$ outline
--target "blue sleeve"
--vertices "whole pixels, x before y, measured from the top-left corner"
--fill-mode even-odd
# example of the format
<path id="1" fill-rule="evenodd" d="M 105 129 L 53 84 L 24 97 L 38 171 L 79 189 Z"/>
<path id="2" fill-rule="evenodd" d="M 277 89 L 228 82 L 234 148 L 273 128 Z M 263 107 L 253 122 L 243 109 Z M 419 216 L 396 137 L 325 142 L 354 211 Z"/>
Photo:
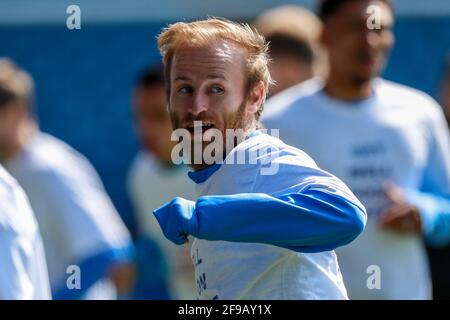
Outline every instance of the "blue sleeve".
<path id="1" fill-rule="evenodd" d="M 113 264 L 127 262 L 132 260 L 134 255 L 134 247 L 131 245 L 120 248 L 111 248 L 89 257 L 78 263 L 73 263 L 80 267 L 80 289 L 69 289 L 66 283 L 66 281 L 70 274 L 59 284 L 55 287 L 52 290 L 53 299 L 58 300 L 78 300 L 83 298 L 86 293 L 91 287 L 94 284 L 98 281 L 106 277 L 109 269 Z"/>
<path id="2" fill-rule="evenodd" d="M 198 231 L 196 237 L 207 240 L 219 240 L 237 242 L 265 243 L 290 249 L 299 252 L 318 252 L 332 250 L 339 246 L 345 245 L 353 240 L 363 231 L 366 221 L 366 214 L 364 209 L 356 205 L 343 197 L 318 190 L 310 190 L 300 193 L 290 193 L 277 198 L 261 193 L 242 194 L 222 196 L 204 196 L 197 199 L 195 212 L 198 223 Z"/>
<path id="3" fill-rule="evenodd" d="M 410 203 L 415 205 L 419 210 L 421 217 L 423 230 L 426 242 L 431 246 L 438 247 L 447 245 L 450 241 L 450 199 L 447 197 L 439 196 L 429 193 L 409 190 L 407 196 Z"/>
<path id="4" fill-rule="evenodd" d="M 427 160 L 422 179 L 422 184 L 419 191 L 407 190 L 407 197 L 410 203 L 414 204 L 420 211 L 425 239 L 427 243 L 433 246 L 444 246 L 450 242 L 450 134 L 442 110 L 439 105 L 432 101 L 433 106 L 429 110 L 430 121 L 428 127 L 429 135 Z"/>

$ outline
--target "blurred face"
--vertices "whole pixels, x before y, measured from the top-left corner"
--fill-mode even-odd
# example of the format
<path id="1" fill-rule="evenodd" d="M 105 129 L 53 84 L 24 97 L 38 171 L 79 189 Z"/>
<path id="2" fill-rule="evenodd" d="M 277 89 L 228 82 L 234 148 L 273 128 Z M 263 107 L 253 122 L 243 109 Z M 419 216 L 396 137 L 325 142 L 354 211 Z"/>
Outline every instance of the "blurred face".
<path id="1" fill-rule="evenodd" d="M 442 104 L 443 109 L 444 107 L 444 111 L 448 122 L 450 125 L 450 74 L 449 74 L 443 84 L 441 92 Z"/>
<path id="2" fill-rule="evenodd" d="M 21 112 L 21 108 L 17 106 L 11 104 L 0 107 L 0 160 L 5 152 L 8 152 L 10 147 L 14 142 L 23 112 Z"/>
<path id="3" fill-rule="evenodd" d="M 159 86 L 147 87 L 141 87 L 136 90 L 134 99 L 135 107 L 136 127 L 139 138 L 144 148 L 149 151 L 162 160 L 170 159 L 170 155 L 172 144 L 170 137 L 172 132 L 170 118 L 167 112 L 166 107 L 165 89 L 163 85 Z"/>
<path id="4" fill-rule="evenodd" d="M 294 85 L 311 78 L 312 74 L 311 70 L 309 69 L 297 59 L 289 55 L 283 55 L 280 54 L 276 55 L 271 55 L 273 60 L 270 66 L 270 71 L 272 78 L 276 83 L 270 89 L 270 95 L 274 95 Z"/>
<path id="5" fill-rule="evenodd" d="M 220 130 L 225 139 L 225 129 L 248 129 L 254 121 L 254 114 L 260 106 L 264 92 L 264 86 L 258 85 L 247 95 L 245 91 L 246 84 L 245 57 L 240 48 L 226 42 L 218 42 L 205 48 L 182 47 L 177 50 L 173 57 L 170 73 L 170 81 L 171 85 L 169 107 L 174 129 L 183 128 L 189 130 L 192 140 L 199 138 L 194 133 L 194 121 L 202 121 L 202 132 L 212 128 Z"/>
<path id="6" fill-rule="evenodd" d="M 381 1 L 373 0 L 365 1 L 351 1 L 344 4 L 334 13 L 328 18 L 324 25 L 322 40 L 329 53 L 330 65 L 331 70 L 351 79 L 354 83 L 367 82 L 379 74 L 386 62 L 388 51 L 392 46 L 394 41 L 394 37 L 391 29 L 393 24 L 393 14 L 389 6 Z M 368 20 L 372 22 L 380 22 L 380 27 L 368 28 Z M 369 6 L 374 6 L 377 10 L 373 16 Z"/>

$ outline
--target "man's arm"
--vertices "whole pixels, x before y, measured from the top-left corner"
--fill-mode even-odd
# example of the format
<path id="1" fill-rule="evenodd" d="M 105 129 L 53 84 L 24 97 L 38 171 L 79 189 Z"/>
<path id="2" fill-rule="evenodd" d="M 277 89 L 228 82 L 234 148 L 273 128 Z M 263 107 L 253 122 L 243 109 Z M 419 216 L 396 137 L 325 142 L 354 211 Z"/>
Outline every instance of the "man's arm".
<path id="1" fill-rule="evenodd" d="M 363 231 L 366 221 L 366 214 L 364 209 L 344 197 L 316 188 L 312 188 L 305 191 L 286 194 L 277 198 L 263 193 L 254 193 L 219 196 L 202 196 L 195 203 L 180 198 L 176 198 L 154 212 L 167 238 L 180 245 L 186 241 L 188 233 L 200 239 L 270 244 L 301 252 L 318 252 L 332 250 L 339 246 L 345 245 L 354 239 Z"/>
<path id="2" fill-rule="evenodd" d="M 348 243 L 355 239 L 364 229 L 366 219 L 364 210 L 341 196 L 332 195 L 324 191 L 314 190 L 308 190 L 301 193 L 291 193 L 277 198 L 264 194 L 244 194 L 228 196 L 210 196 L 202 197 L 197 201 L 196 210 L 198 222 L 198 238 L 209 240 L 220 240 L 242 242 L 252 242 L 265 243 L 288 248 L 300 252 L 316 252 L 332 250 Z"/>
<path id="3" fill-rule="evenodd" d="M 429 112 L 428 131 L 429 146 L 426 165 L 424 169 L 423 180 L 420 190 L 403 190 L 403 195 L 393 197 L 398 199 L 393 203 L 397 203 L 397 207 L 409 205 L 411 206 L 410 210 L 398 211 L 396 215 L 388 214 L 386 216 L 389 220 L 389 224 L 395 227 L 396 222 L 399 221 L 398 226 L 400 227 L 404 224 L 413 226 L 415 221 L 419 221 L 419 231 L 422 231 L 427 242 L 433 246 L 444 246 L 450 242 L 450 146 L 449 131 L 442 112 L 439 106 L 432 101 Z M 418 211 L 418 215 L 413 213 Z"/>

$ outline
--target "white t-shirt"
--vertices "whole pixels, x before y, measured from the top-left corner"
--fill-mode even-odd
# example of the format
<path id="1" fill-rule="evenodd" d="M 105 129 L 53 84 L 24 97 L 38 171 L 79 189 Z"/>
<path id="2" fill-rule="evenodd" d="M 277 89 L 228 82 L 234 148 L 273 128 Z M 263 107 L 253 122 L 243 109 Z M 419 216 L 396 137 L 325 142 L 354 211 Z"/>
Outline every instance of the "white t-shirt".
<path id="1" fill-rule="evenodd" d="M 98 175 L 87 159 L 63 142 L 47 134 L 37 133 L 27 145 L 24 150 L 5 165 L 26 192 L 36 216 L 42 235 L 46 252 L 50 281 L 52 287 L 65 282 L 68 276 L 66 272 L 69 265 L 75 264 L 106 250 L 125 247 L 130 244 L 130 236 L 120 217 L 106 193 Z M 94 295 L 88 292 L 86 296 L 97 299 L 107 299 L 115 297 L 115 289 L 110 285 L 106 285 L 104 282 L 98 285 L 104 288 L 103 293 L 93 286 L 92 290 L 98 293 Z"/>
<path id="2" fill-rule="evenodd" d="M 166 239 L 152 211 L 161 206 L 175 197 L 182 197 L 193 201 L 196 197 L 194 190 L 194 183 L 188 179 L 186 167 L 180 166 L 167 168 L 151 154 L 141 150 L 136 156 L 129 170 L 128 177 L 128 190 L 134 207 L 136 212 L 137 223 L 139 227 L 139 231 L 157 242 L 161 249 L 169 265 L 169 281 L 172 293 L 176 299 L 191 299 L 195 297 L 194 282 L 193 278 L 186 275 L 186 261 L 189 257 L 188 249 L 183 246 L 176 245 Z"/>
<path id="3" fill-rule="evenodd" d="M 192 245 L 191 252 L 195 268 L 199 299 L 348 299 L 334 250 L 317 253 L 301 253 L 273 245 L 250 243 L 240 243 L 224 241 L 211 241 L 195 239 Z M 224 164 L 205 181 L 197 184 L 197 192 L 199 196 L 210 195 L 229 195 L 243 193 L 264 193 L 275 197 L 292 192 L 297 192 L 311 184 L 322 187 L 363 207 L 347 187 L 337 178 L 318 168 L 312 159 L 302 151 L 287 145 L 277 138 L 262 133 L 250 137 L 236 147 L 228 154 Z M 242 155 L 247 155 L 245 164 L 230 164 L 230 160 L 245 159 Z"/>
<path id="4" fill-rule="evenodd" d="M 280 136 L 286 143 L 302 149 L 312 156 L 320 167 L 338 176 L 352 189 L 367 209 L 369 219 L 364 233 L 352 243 L 336 251 L 350 298 L 373 299 L 426 299 L 431 297 L 430 278 L 426 253 L 421 236 L 406 235 L 384 230 L 379 227 L 379 212 L 389 204 L 383 192 L 383 185 L 388 181 L 406 189 L 419 190 L 426 184 L 429 192 L 437 192 L 444 195 L 450 193 L 450 148 L 447 129 L 440 108 L 431 98 L 416 90 L 381 79 L 374 80 L 372 97 L 358 102 L 347 102 L 335 99 L 324 93 L 322 81 L 314 79 L 284 91 L 267 102 L 267 114 L 262 118 L 266 128 L 280 128 Z M 371 266 L 379 267 L 381 274 L 381 289 L 368 289 L 367 279 L 372 275 Z"/>
<path id="5" fill-rule="evenodd" d="M 37 223 L 25 194 L 15 180 L 0 166 L 0 285 L 0 300 L 27 299 L 51 299 L 51 295 L 44 250 Z"/>

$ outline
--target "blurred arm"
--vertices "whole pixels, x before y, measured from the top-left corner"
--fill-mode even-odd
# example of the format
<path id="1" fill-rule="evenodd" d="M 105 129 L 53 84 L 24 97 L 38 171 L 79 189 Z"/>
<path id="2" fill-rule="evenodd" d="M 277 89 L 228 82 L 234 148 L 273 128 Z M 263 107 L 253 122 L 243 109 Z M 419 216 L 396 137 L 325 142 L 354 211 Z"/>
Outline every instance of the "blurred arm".
<path id="1" fill-rule="evenodd" d="M 442 246 L 450 243 L 450 146 L 449 131 L 440 107 L 436 105 L 434 112 L 431 118 L 430 129 L 430 145 L 427 164 L 424 175 L 422 187 L 420 191 L 415 191 L 411 190 L 407 191 L 407 197 L 409 202 L 413 204 L 419 209 L 424 233 L 426 239 L 429 244 L 435 246 Z"/>

